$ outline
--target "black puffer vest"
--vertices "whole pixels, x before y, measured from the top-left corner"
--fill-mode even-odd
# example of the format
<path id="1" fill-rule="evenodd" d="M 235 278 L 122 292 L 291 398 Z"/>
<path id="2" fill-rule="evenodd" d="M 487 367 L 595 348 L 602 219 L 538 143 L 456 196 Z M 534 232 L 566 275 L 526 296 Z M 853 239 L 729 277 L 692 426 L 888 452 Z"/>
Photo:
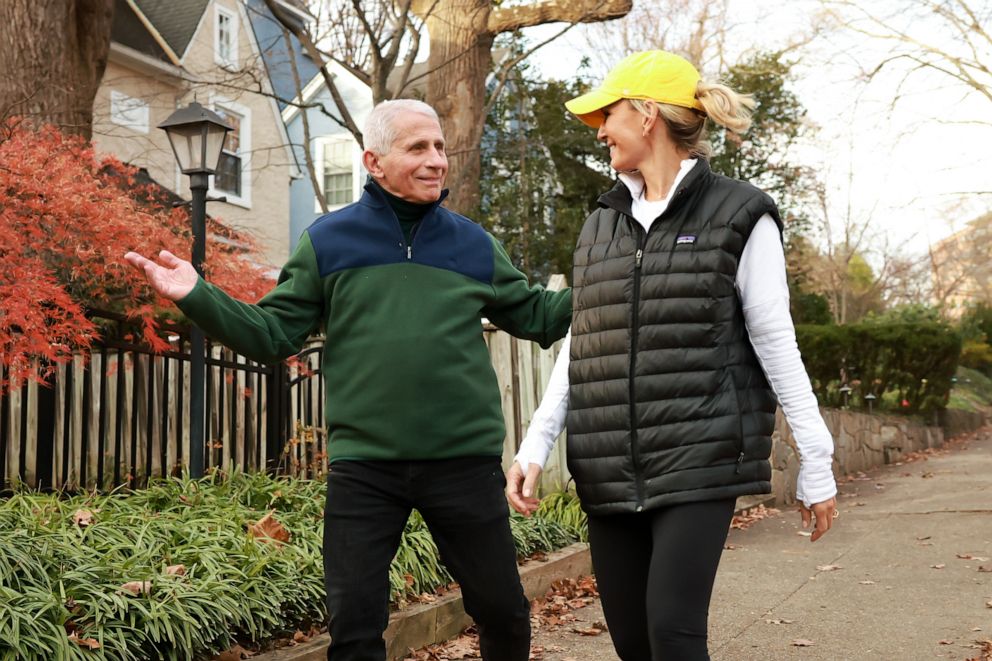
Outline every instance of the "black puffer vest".
<path id="1" fill-rule="evenodd" d="M 735 282 L 738 265 L 748 236 L 761 216 L 767 212 L 782 226 L 772 198 L 749 184 L 714 174 L 701 158 L 676 190 L 668 208 L 647 233 L 631 215 L 631 192 L 621 183 L 598 200 L 601 206 L 586 219 L 574 256 L 573 315 L 569 374 L 568 463 L 585 509 L 592 514 L 633 512 L 678 503 L 771 492 L 770 452 L 776 401 L 749 342 Z"/>

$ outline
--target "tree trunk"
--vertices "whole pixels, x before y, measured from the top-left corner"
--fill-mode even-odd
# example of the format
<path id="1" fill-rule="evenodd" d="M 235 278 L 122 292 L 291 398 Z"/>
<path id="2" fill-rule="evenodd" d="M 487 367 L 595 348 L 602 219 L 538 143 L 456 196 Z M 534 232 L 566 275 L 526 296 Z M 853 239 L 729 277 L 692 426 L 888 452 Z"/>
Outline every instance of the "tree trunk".
<path id="1" fill-rule="evenodd" d="M 93 102 L 107 63 L 114 4 L 113 0 L 3 0 L 0 4 L 0 60 L 4 66 L 0 76 L 0 120 L 17 114 L 36 124 L 52 123 L 66 133 L 80 135 L 87 139 L 91 138 L 93 117 Z"/>
<path id="2" fill-rule="evenodd" d="M 492 4 L 490 0 L 456 0 L 438 4 L 427 18 L 426 26 L 430 36 L 429 79 L 426 102 L 438 110 L 446 140 L 449 168 L 447 184 L 451 194 L 446 205 L 464 215 L 473 216 L 479 207 L 480 143 L 485 121 L 483 114 L 486 96 L 485 80 L 491 69 L 491 50 L 493 38 L 487 27 Z"/>

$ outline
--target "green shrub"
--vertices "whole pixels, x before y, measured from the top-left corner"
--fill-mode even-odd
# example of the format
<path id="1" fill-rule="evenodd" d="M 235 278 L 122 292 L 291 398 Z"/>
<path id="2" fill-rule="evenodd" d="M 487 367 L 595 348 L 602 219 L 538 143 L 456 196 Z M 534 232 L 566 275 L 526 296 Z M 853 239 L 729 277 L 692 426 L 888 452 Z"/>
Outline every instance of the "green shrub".
<path id="1" fill-rule="evenodd" d="M 917 323 L 867 323 L 839 326 L 796 326 L 797 340 L 816 394 L 822 406 L 844 406 L 844 396 L 840 389 L 846 384 L 852 389 L 848 397 L 848 405 L 858 408 L 866 408 L 864 397 L 870 393 L 876 397 L 875 408 L 900 410 L 907 413 L 930 412 L 946 406 L 963 341 L 958 333 L 942 322 L 922 321 Z"/>
<path id="2" fill-rule="evenodd" d="M 271 477 L 261 474 L 216 474 L 202 480 L 174 479 L 157 482 L 140 492 L 66 497 L 20 492 L 0 502 L 0 660 L 191 659 L 208 657 L 237 643 L 252 645 L 324 621 L 322 546 L 325 482 Z M 411 515 L 389 574 L 394 603 L 416 594 L 433 591 L 450 581 L 420 515 Z M 520 555 L 553 550 L 574 542 L 576 537 L 554 522 L 538 516 L 527 519 L 515 515 L 510 524 Z M 287 544 L 267 543 L 248 534 L 248 527 L 271 511 L 291 536 Z M 122 587 L 125 583 L 150 581 L 150 593 L 132 594 Z M 92 523 L 81 528 L 73 519 L 80 509 L 94 513 Z M 98 642 L 101 648 L 90 650 L 70 641 L 69 635 Z M 170 575 L 164 570 L 171 565 L 184 565 L 185 575 Z"/>

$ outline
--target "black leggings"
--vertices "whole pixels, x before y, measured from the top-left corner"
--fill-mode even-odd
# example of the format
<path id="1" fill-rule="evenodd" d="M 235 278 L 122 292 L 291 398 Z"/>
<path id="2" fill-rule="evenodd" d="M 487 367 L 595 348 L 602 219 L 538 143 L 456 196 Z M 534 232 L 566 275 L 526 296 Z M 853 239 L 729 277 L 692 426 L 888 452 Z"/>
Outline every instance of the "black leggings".
<path id="1" fill-rule="evenodd" d="M 592 558 L 607 624 L 617 653 L 623 661 L 708 661 L 707 638 L 708 610 L 715 576 L 734 510 L 735 498 L 674 505 L 640 513 L 589 517 L 589 536 Z"/>

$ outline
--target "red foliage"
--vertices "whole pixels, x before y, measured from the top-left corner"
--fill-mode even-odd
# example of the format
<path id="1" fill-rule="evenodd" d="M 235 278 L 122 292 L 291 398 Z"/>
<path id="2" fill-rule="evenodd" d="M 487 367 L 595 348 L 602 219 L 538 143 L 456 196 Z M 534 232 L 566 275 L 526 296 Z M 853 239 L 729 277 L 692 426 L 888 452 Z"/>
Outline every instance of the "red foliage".
<path id="1" fill-rule="evenodd" d="M 164 202 L 160 189 L 136 181 L 137 170 L 112 159 L 97 160 L 90 145 L 81 139 L 64 136 L 50 126 L 37 131 L 9 123 L 0 127 L 0 363 L 7 368 L 6 378 L 0 378 L 0 394 L 13 382 L 27 378 L 43 380 L 57 363 L 68 361 L 74 352 L 89 346 L 98 330 L 85 316 L 85 307 L 121 311 L 142 324 L 144 340 L 158 351 L 169 345 L 156 334 L 156 317 L 172 304 L 156 295 L 144 282 L 144 277 L 123 261 L 123 254 L 130 249 L 152 257 L 165 248 L 188 260 L 192 237 L 186 207 L 172 208 Z M 207 260 L 204 266 L 207 278 L 241 300 L 256 301 L 271 285 L 259 267 L 249 261 L 253 247 L 249 239 L 212 220 L 208 222 Z"/>

